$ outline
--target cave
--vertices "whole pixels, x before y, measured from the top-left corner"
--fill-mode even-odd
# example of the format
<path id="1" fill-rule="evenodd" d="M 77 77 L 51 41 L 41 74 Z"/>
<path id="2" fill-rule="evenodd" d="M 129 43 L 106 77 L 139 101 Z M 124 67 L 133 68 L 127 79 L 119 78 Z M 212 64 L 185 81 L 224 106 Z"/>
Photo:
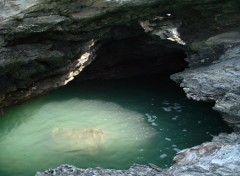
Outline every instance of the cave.
<path id="1" fill-rule="evenodd" d="M 0 176 L 21 176 L 86 175 L 142 175 L 150 176 L 155 175 L 169 176 L 188 175 L 240 175 L 240 90 L 240 51 L 240 8 L 238 0 L 193 1 L 140 0 L 12 0 L 0 0 Z"/>
<path id="2" fill-rule="evenodd" d="M 110 41 L 106 41 L 96 52 L 96 57 L 94 61 L 82 71 L 80 75 L 75 80 L 89 80 L 93 79 L 98 80 L 105 80 L 127 78 L 136 76 L 147 75 L 156 75 L 169 76 L 174 73 L 182 71 L 187 67 L 187 63 L 184 59 L 186 58 L 185 50 L 184 46 L 168 40 L 163 40 L 156 36 L 152 36 L 144 33 L 140 35 L 122 39 L 114 39 Z"/>
<path id="3" fill-rule="evenodd" d="M 4 138 L 0 142 L 0 154 L 4 159 L 0 161 L 0 175 L 12 176 L 17 175 L 31 176 L 37 169 L 44 170 L 48 167 L 54 167 L 62 162 L 66 162 L 83 168 L 94 167 L 99 167 L 117 169 L 126 169 L 135 163 L 142 164 L 152 163 L 164 168 L 171 166 L 173 158 L 180 150 L 200 144 L 211 139 L 212 135 L 216 135 L 221 132 L 230 132 L 231 130 L 222 120 L 220 115 L 211 109 L 213 104 L 192 101 L 185 98 L 185 94 L 179 86 L 170 79 L 170 75 L 183 71 L 188 67 L 186 60 L 186 48 L 180 44 L 141 32 L 135 35 L 128 30 L 120 37 L 112 37 L 112 31 L 110 38 L 99 41 L 99 46 L 94 53 L 95 58 L 72 82 L 37 98 L 9 108 L 0 120 L 0 125 Z M 6 144 L 13 146 L 9 149 L 5 148 Z M 45 160 L 46 155 L 52 159 Z M 211 116 L 210 120 L 204 115 Z M 37 126 L 38 132 L 34 131 Z M 5 132 L 10 129 L 11 133 Z M 10 151 L 10 155 L 6 150 Z"/>

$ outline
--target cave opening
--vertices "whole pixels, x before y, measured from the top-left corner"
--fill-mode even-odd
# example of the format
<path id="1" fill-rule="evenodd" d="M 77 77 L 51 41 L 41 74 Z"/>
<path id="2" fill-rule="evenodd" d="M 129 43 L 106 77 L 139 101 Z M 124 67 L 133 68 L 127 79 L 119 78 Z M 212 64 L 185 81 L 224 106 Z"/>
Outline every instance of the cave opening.
<path id="1" fill-rule="evenodd" d="M 96 57 L 94 61 L 81 72 L 81 74 L 74 80 L 107 80 L 116 79 L 127 78 L 146 75 L 159 75 L 166 76 L 182 71 L 187 67 L 187 63 L 184 59 L 186 58 L 185 48 L 184 46 L 168 40 L 163 40 L 156 36 L 147 35 L 146 33 L 143 34 L 122 39 L 117 39 L 104 42 L 101 46 L 96 52 Z"/>
<path id="2" fill-rule="evenodd" d="M 184 60 L 186 56 L 184 47 L 173 42 L 142 34 L 133 37 L 104 41 L 100 48 L 96 51 L 96 58 L 73 82 L 38 98 L 9 108 L 0 120 L 0 157 L 0 175 L 12 176 L 19 175 L 31 176 L 36 172 L 56 167 L 63 163 L 71 164 L 82 168 L 97 167 L 120 169 L 127 169 L 134 163 L 142 164 L 153 163 L 161 167 L 168 167 L 172 165 L 172 160 L 178 151 L 211 140 L 212 135 L 231 131 L 223 121 L 218 113 L 212 111 L 210 104 L 188 100 L 180 87 L 169 79 L 169 75 L 183 70 L 188 66 Z"/>

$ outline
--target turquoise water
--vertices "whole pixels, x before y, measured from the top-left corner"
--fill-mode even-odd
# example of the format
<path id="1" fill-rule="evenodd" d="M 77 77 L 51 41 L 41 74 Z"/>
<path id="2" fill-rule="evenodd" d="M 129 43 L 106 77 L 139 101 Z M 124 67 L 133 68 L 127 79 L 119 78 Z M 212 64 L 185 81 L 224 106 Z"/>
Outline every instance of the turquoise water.
<path id="1" fill-rule="evenodd" d="M 173 157 L 179 150 L 199 144 L 203 142 L 211 140 L 212 136 L 224 131 L 229 132 L 230 130 L 221 119 L 220 115 L 215 112 L 211 109 L 212 104 L 201 103 L 188 100 L 180 88 L 170 81 L 163 81 L 159 78 L 140 80 L 142 79 L 110 81 L 95 81 L 81 82 L 77 84 L 72 84 L 49 93 L 48 94 L 8 109 L 3 117 L 0 118 L 0 176 L 27 176 L 34 175 L 36 171 L 43 171 L 49 168 L 53 168 L 65 163 L 72 164 L 82 168 L 91 167 L 97 167 L 121 169 L 127 168 L 134 163 L 144 164 L 153 163 L 162 167 L 171 166 Z"/>

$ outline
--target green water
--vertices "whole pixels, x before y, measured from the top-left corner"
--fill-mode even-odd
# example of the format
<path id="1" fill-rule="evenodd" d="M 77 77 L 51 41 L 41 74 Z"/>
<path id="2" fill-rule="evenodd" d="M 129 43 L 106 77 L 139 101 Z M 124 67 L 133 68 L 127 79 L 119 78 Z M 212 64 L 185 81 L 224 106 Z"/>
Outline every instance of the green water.
<path id="1" fill-rule="evenodd" d="M 186 99 L 184 94 L 178 86 L 169 81 L 163 82 L 157 79 L 134 80 L 82 82 L 77 85 L 73 84 L 51 92 L 46 95 L 8 109 L 5 114 L 0 120 L 0 176 L 30 176 L 34 175 L 36 171 L 43 171 L 49 168 L 53 168 L 65 163 L 72 164 L 83 168 L 90 167 L 97 167 L 121 169 L 127 168 L 134 163 L 144 164 L 151 163 L 164 167 L 171 165 L 173 157 L 179 150 L 199 144 L 203 142 L 211 140 L 212 136 L 224 131 L 230 131 L 217 113 L 212 111 L 210 104 L 194 102 Z"/>

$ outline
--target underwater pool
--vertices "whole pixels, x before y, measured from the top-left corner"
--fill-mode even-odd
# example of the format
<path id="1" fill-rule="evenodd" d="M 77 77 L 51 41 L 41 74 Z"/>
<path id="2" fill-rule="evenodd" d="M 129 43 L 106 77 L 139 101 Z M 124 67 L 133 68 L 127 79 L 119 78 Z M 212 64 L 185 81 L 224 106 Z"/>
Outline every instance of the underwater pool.
<path id="1" fill-rule="evenodd" d="M 120 169 L 126 169 L 134 163 L 143 164 L 153 163 L 161 167 L 167 167 L 172 164 L 172 160 L 176 153 L 182 149 L 190 147 L 212 139 L 212 135 L 216 135 L 222 132 L 228 132 L 232 130 L 221 120 L 220 115 L 212 110 L 212 104 L 205 103 L 188 100 L 182 90 L 175 84 L 168 79 L 164 80 L 162 78 L 144 79 L 135 79 L 108 81 L 88 81 L 71 84 L 56 90 L 52 91 L 45 95 L 12 107 L 5 112 L 4 116 L 0 118 L 0 176 L 32 176 L 38 171 L 43 171 L 49 168 L 53 168 L 65 163 L 84 168 L 89 167 L 98 167 Z"/>

